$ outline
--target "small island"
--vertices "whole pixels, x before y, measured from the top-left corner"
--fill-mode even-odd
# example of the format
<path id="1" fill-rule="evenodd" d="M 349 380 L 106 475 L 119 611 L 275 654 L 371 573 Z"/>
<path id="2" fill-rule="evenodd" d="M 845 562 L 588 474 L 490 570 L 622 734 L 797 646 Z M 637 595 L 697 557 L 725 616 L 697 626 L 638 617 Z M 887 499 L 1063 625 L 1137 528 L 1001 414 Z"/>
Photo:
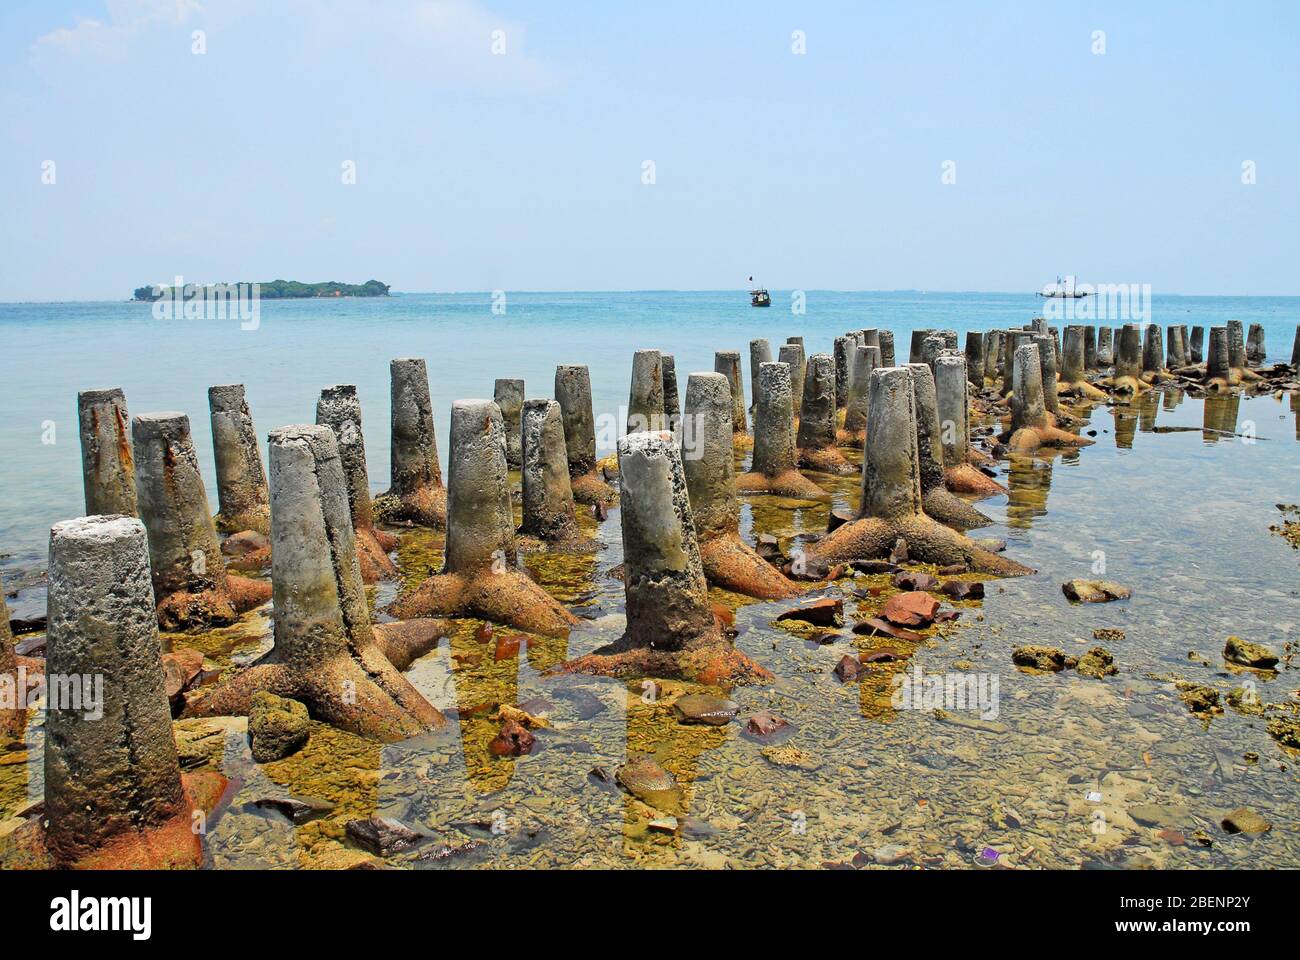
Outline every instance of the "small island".
<path id="1" fill-rule="evenodd" d="M 316 283 L 305 283 L 297 281 L 277 280 L 257 284 L 260 299 L 291 299 L 333 297 L 376 297 L 389 295 L 390 286 L 373 279 L 361 284 L 349 284 L 332 281 Z M 173 297 L 171 287 L 150 285 L 134 289 L 133 300 L 151 302 Z M 246 287 L 252 284 L 224 284 L 229 288 Z M 215 285 L 208 285 L 207 289 Z"/>

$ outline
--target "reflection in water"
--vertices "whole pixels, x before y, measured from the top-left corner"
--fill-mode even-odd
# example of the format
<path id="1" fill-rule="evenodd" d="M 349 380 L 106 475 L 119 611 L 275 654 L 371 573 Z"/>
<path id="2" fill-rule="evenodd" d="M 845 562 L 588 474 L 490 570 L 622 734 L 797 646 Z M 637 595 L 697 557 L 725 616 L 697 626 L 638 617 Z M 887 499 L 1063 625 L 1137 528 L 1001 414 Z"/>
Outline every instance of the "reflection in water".
<path id="1" fill-rule="evenodd" d="M 1053 466 L 1052 461 L 1032 456 L 1017 456 L 1010 457 L 1008 465 L 1007 485 L 1009 490 L 1007 509 L 1008 526 L 1018 529 L 1029 529 L 1034 518 L 1046 514 L 1048 495 L 1051 483 Z"/>
<path id="2" fill-rule="evenodd" d="M 1231 394 L 1207 396 L 1204 402 L 1203 425 L 1204 425 L 1203 438 L 1206 443 L 1214 444 L 1222 439 L 1231 440 L 1236 432 L 1241 398 L 1236 392 Z"/>
<path id="3" fill-rule="evenodd" d="M 1185 391 L 1171 387 L 1167 387 L 1163 393 L 1162 406 L 1163 410 L 1170 412 L 1175 411 L 1182 402 L 1185 396 Z"/>
<path id="4" fill-rule="evenodd" d="M 1295 417 L 1295 429 L 1296 439 L 1300 442 L 1300 391 L 1292 391 L 1289 396 L 1290 407 Z"/>

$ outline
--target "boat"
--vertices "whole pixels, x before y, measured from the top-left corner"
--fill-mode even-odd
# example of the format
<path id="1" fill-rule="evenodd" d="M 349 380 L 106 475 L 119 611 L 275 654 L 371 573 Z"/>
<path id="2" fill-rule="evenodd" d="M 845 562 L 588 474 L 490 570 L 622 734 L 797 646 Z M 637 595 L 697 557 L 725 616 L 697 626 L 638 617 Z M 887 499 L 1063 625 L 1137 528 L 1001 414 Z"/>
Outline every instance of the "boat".
<path id="1" fill-rule="evenodd" d="M 1037 295 L 1044 298 L 1054 298 L 1077 299 L 1092 295 L 1093 290 L 1080 290 L 1076 288 L 1075 278 L 1072 274 L 1064 278 L 1058 277 L 1056 283 L 1046 285 Z"/>
<path id="2" fill-rule="evenodd" d="M 759 287 L 750 290 L 751 302 L 751 306 L 756 307 L 769 307 L 771 303 L 771 299 L 768 291 L 764 288 Z M 752 276 L 748 279 L 752 284 L 753 278 Z"/>

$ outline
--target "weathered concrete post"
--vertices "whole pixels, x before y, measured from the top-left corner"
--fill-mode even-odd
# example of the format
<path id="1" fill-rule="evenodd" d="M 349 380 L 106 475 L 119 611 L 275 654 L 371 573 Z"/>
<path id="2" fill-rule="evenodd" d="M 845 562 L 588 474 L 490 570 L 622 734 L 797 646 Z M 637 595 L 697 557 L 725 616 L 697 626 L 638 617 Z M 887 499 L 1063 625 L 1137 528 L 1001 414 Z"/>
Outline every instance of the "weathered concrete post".
<path id="1" fill-rule="evenodd" d="M 1246 348 L 1247 361 L 1250 366 L 1260 366 L 1265 362 L 1267 353 L 1265 343 L 1265 333 L 1262 325 L 1258 323 L 1252 323 L 1249 328 L 1248 338 Z"/>
<path id="2" fill-rule="evenodd" d="M 1166 328 L 1166 363 L 1169 370 L 1176 370 L 1186 365 L 1186 358 L 1182 351 L 1181 328 L 1177 325 L 1171 325 Z"/>
<path id="3" fill-rule="evenodd" d="M 1112 328 L 1106 326 L 1099 328 L 1097 335 L 1097 346 L 1096 365 L 1098 369 L 1111 366 L 1114 362 L 1114 352 L 1112 336 Z"/>
<path id="4" fill-rule="evenodd" d="M 1290 365 L 1294 368 L 1300 371 L 1300 325 L 1297 326 L 1293 343 L 1293 349 L 1291 357 Z"/>
<path id="5" fill-rule="evenodd" d="M 1065 328 L 1063 351 L 1063 366 L 1060 377 L 1059 393 L 1078 396 L 1091 400 L 1102 401 L 1106 400 L 1106 394 L 1087 381 L 1085 373 L 1086 363 L 1086 342 L 1087 328 L 1079 325 L 1070 325 Z"/>
<path id="6" fill-rule="evenodd" d="M 934 328 L 912 329 L 910 336 L 909 363 L 924 362 L 924 343 L 927 338 L 940 332 Z"/>
<path id="7" fill-rule="evenodd" d="M 389 610 L 400 619 L 434 616 L 474 616 L 548 636 L 565 636 L 577 619 L 534 582 L 515 568 L 516 540 L 503 451 L 501 416 L 495 402 L 484 400 L 461 400 L 453 402 L 451 417 L 451 452 L 448 491 L 448 525 L 443 571 L 398 597 Z M 656 381 L 661 384 L 655 362 Z"/>
<path id="8" fill-rule="evenodd" d="M 1057 352 L 1055 346 L 1055 339 L 1052 335 L 1034 334 L 1033 341 L 1038 345 L 1040 361 L 1042 368 L 1042 388 L 1044 405 L 1048 413 L 1055 417 L 1061 416 L 1061 411 L 1059 402 Z"/>
<path id="9" fill-rule="evenodd" d="M 1138 394 L 1150 388 L 1142 378 L 1142 335 L 1139 327 L 1135 324 L 1125 324 L 1121 330 L 1116 351 L 1114 375 L 1110 383 L 1112 390 L 1118 393 Z"/>
<path id="10" fill-rule="evenodd" d="M 521 440 L 521 418 L 525 395 L 525 385 L 522 379 L 497 378 L 494 387 L 494 399 L 501 411 L 506 441 L 506 460 L 509 468 L 518 469 L 522 463 Z"/>
<path id="11" fill-rule="evenodd" d="M 439 529 L 446 528 L 446 495 L 440 468 L 426 364 L 422 358 L 400 358 L 390 362 L 391 395 L 391 488 L 373 503 L 380 520 L 397 523 L 407 523 Z"/>
<path id="12" fill-rule="evenodd" d="M 982 498 L 1007 492 L 1004 488 L 974 465 L 976 455 L 969 442 L 969 405 L 967 363 L 965 356 L 949 353 L 937 358 L 934 370 L 934 375 L 945 483 L 950 491 L 977 495 Z"/>
<path id="13" fill-rule="evenodd" d="M 138 505 L 147 531 L 153 587 L 157 603 L 158 624 L 165 630 L 231 624 L 238 614 L 263 603 L 270 595 L 269 584 L 227 574 L 192 441 L 188 417 L 181 413 L 139 414 L 132 421 Z"/>
<path id="14" fill-rule="evenodd" d="M 988 331 L 985 345 L 983 375 L 984 382 L 996 381 L 999 375 L 1005 331 L 997 329 Z"/>
<path id="15" fill-rule="evenodd" d="M 323 388 L 316 407 L 316 424 L 330 428 L 334 432 L 344 473 L 346 488 L 355 535 L 357 553 L 364 582 L 371 583 L 398 575 L 397 567 L 387 553 L 398 546 L 397 538 L 376 528 L 369 483 L 360 405 L 355 384 L 342 384 Z"/>
<path id="16" fill-rule="evenodd" d="M 737 478 L 738 490 L 751 493 L 769 493 L 799 499 L 822 500 L 829 499 L 829 494 L 798 472 L 796 443 L 792 404 L 792 370 L 789 363 L 780 361 L 773 363 L 764 363 L 760 369 L 758 404 L 755 417 L 754 449 L 750 471 Z"/>
<path id="17" fill-rule="evenodd" d="M 828 354 L 815 354 L 809 360 L 802 411 L 797 434 L 796 443 L 799 453 L 799 463 L 804 468 L 842 475 L 857 473 L 857 467 L 849 463 L 837 446 L 835 379 L 834 359 Z"/>
<path id="18" fill-rule="evenodd" d="M 756 411 L 757 406 L 759 370 L 762 363 L 772 362 L 773 358 L 770 343 L 767 339 L 753 339 L 749 342 L 751 375 L 750 412 Z"/>
<path id="19" fill-rule="evenodd" d="M 665 428 L 675 432 L 679 429 L 681 417 L 681 407 L 677 376 L 675 369 L 675 359 L 672 354 L 660 354 L 663 384 Z"/>
<path id="20" fill-rule="evenodd" d="M 522 418 L 522 449 L 523 457 L 522 480 L 523 516 L 519 532 L 548 544 L 571 544 L 580 540 L 568 470 L 563 424 L 559 402 L 545 399 L 529 399 L 524 402 Z"/>
<path id="21" fill-rule="evenodd" d="M 923 511 L 929 516 L 949 526 L 959 529 L 967 529 L 989 525 L 992 520 L 949 491 L 945 481 L 942 435 L 943 427 L 940 423 L 934 374 L 926 363 L 909 364 L 914 394 L 914 416 L 918 431 L 917 450 Z"/>
<path id="22" fill-rule="evenodd" d="M 1011 398 L 1011 426 L 1008 446 L 1015 453 L 1031 453 L 1043 446 L 1054 447 L 1085 446 L 1094 442 L 1053 426 L 1048 417 L 1043 397 L 1043 371 L 1038 344 L 1023 343 L 1016 348 L 1014 363 L 1014 386 Z"/>
<path id="23" fill-rule="evenodd" d="M 879 344 L 881 352 L 881 361 L 884 367 L 892 367 L 895 362 L 895 341 L 892 331 L 881 329 L 879 332 Z"/>
<path id="24" fill-rule="evenodd" d="M 639 431 L 658 431 L 665 428 L 662 364 L 660 351 L 651 349 L 644 349 L 635 351 L 633 363 L 626 432 L 631 433 Z"/>
<path id="25" fill-rule="evenodd" d="M 135 481 L 135 470 L 126 402 L 121 388 L 89 390 L 78 393 L 78 413 L 86 510 L 87 515 L 138 515 Z"/>
<path id="26" fill-rule="evenodd" d="M 926 515 L 922 509 L 922 490 L 913 377 L 916 370 L 929 370 L 923 366 L 877 368 L 871 373 L 868 434 L 863 473 L 862 506 L 857 519 L 842 525 L 811 546 L 805 557 L 812 565 L 887 557 L 903 542 L 911 559 L 942 565 L 961 564 L 978 571 L 1002 575 L 1018 575 L 1031 572 L 1028 568 L 978 547 L 975 542 Z"/>
<path id="27" fill-rule="evenodd" d="M 230 533 L 252 530 L 264 535 L 269 534 L 270 524 L 268 488 L 257 436 L 242 384 L 210 386 L 208 393 L 218 492 L 219 512 L 215 519 L 217 530 Z"/>
<path id="28" fill-rule="evenodd" d="M 733 433 L 738 438 L 747 437 L 748 426 L 746 416 L 746 409 L 741 372 L 741 364 L 739 351 L 717 351 L 715 355 L 715 372 L 723 375 L 729 383 L 733 405 L 732 418 Z"/>
<path id="29" fill-rule="evenodd" d="M 1205 331 L 1205 327 L 1200 325 L 1196 325 L 1191 328 L 1190 355 L 1190 362 L 1193 364 L 1199 364 L 1205 361 L 1204 347 Z"/>
<path id="30" fill-rule="evenodd" d="M 731 418 L 734 399 L 726 377 L 720 373 L 694 373 L 688 378 L 685 412 L 695 426 L 691 443 L 683 435 L 682 460 L 691 511 L 696 529 L 704 572 L 711 583 L 745 595 L 768 599 L 776 599 L 794 596 L 799 589 L 739 538 L 739 505 L 736 494 Z"/>
<path id="31" fill-rule="evenodd" d="M 1233 382 L 1233 373 L 1230 366 L 1230 354 L 1228 340 L 1228 331 L 1226 327 L 1213 327 L 1210 332 L 1206 374 L 1203 382 L 1209 388 L 1217 390 L 1227 390 Z"/>
<path id="32" fill-rule="evenodd" d="M 857 336 L 845 335 L 835 338 L 833 351 L 834 357 L 836 406 L 841 409 L 846 405 L 847 399 L 849 378 L 851 374 L 852 352 L 857 347 Z"/>
<path id="33" fill-rule="evenodd" d="M 965 352 L 967 374 L 971 383 L 977 387 L 982 387 L 984 382 L 984 339 L 982 333 L 978 331 L 968 331 L 966 335 Z"/>
<path id="34" fill-rule="evenodd" d="M 44 764 L 46 847 L 60 866 L 162 868 L 197 867 L 201 859 L 200 838 L 191 828 L 192 807 L 184 789 L 173 735 L 156 620 L 145 526 L 138 520 L 122 516 L 90 516 L 55 524 L 50 533 L 47 660 L 48 674 L 82 681 L 80 703 L 48 703 Z"/>
<path id="35" fill-rule="evenodd" d="M 791 388 L 793 392 L 793 413 L 796 418 L 800 417 L 803 398 L 806 373 L 806 362 L 802 345 L 795 343 L 788 343 L 781 346 L 778 353 L 778 360 L 789 365 L 790 369 Z"/>
<path id="36" fill-rule="evenodd" d="M 925 339 L 921 345 L 921 362 L 929 366 L 933 375 L 935 362 L 940 355 L 949 352 L 947 340 L 940 332 Z"/>
<path id="37" fill-rule="evenodd" d="M 871 371 L 881 366 L 880 351 L 877 346 L 860 346 L 855 349 L 849 380 L 849 395 L 846 402 L 844 425 L 839 438 L 845 446 L 862 447 L 866 439 L 865 432 L 869 414 L 870 379 Z"/>
<path id="38" fill-rule="evenodd" d="M 585 365 L 559 365 L 554 380 L 554 395 L 561 408 L 571 484 L 575 501 L 586 504 L 611 502 L 616 496 L 614 490 L 596 474 L 596 441 L 592 394 L 589 370 Z"/>
<path id="39" fill-rule="evenodd" d="M 387 659 L 375 644 L 366 596 L 357 558 L 346 482 L 334 431 L 326 426 L 294 425 L 275 430 L 269 436 L 272 521 L 272 579 L 274 586 L 274 648 L 262 661 L 241 671 L 214 688 L 196 693 L 185 705 L 188 715 L 246 714 L 256 691 L 265 690 L 305 702 L 313 717 L 349 731 L 386 742 L 401 740 L 443 723 L 443 718 Z M 498 455 L 504 471 L 504 453 L 497 430 Z"/>

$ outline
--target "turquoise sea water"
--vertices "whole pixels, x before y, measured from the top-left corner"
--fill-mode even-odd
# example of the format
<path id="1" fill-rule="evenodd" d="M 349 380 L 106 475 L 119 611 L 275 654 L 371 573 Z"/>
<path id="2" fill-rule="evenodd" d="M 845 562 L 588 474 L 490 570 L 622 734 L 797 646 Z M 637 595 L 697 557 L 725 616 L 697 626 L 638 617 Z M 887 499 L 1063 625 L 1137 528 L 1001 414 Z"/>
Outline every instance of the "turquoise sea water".
<path id="1" fill-rule="evenodd" d="M 75 397 L 80 389 L 123 387 L 131 413 L 177 409 L 190 415 L 210 497 L 216 500 L 206 393 L 211 384 L 243 382 L 260 434 L 293 422 L 312 422 L 319 388 L 344 381 L 357 384 L 363 406 L 371 485 L 386 489 L 389 466 L 389 359 L 405 356 L 426 357 L 444 467 L 449 406 L 454 399 L 491 396 L 495 377 L 523 378 L 528 397 L 550 397 L 557 363 L 586 363 L 591 371 L 596 411 L 615 415 L 627 401 L 632 352 L 639 347 L 673 352 L 682 389 L 690 371 L 712 370 L 714 350 L 740 350 L 748 389 L 748 341 L 766 336 L 775 348 L 792 334 L 804 335 L 809 354 L 832 350 L 834 337 L 847 329 L 875 326 L 893 330 L 905 354 L 908 329 L 925 326 L 964 330 L 1024 324 L 1041 311 L 1043 302 L 1031 294 L 878 293 L 806 292 L 806 313 L 792 313 L 792 292 L 774 291 L 771 309 L 753 309 L 743 291 L 713 292 L 508 293 L 503 314 L 493 312 L 492 294 L 404 294 L 385 299 L 263 301 L 258 330 L 243 330 L 238 320 L 157 320 L 148 304 L 127 302 L 0 304 L 0 342 L 5 363 L 0 398 L 0 570 L 43 564 L 49 525 L 83 512 Z M 1270 358 L 1288 358 L 1300 308 L 1300 298 L 1156 297 L 1151 312 L 1152 322 L 1218 325 L 1229 319 L 1264 323 Z"/>

